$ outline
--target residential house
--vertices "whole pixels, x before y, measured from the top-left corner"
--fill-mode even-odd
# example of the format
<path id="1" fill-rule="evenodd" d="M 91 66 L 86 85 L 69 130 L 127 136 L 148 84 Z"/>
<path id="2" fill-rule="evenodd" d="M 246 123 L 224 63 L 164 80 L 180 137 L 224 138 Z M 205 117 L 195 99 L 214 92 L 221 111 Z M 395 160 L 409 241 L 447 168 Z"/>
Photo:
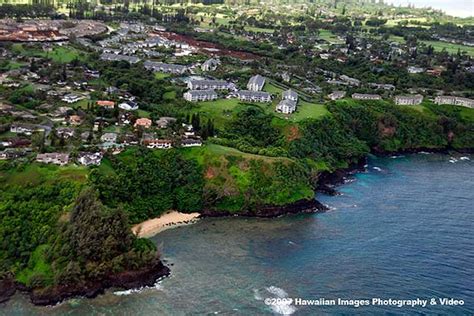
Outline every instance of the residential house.
<path id="1" fill-rule="evenodd" d="M 166 128 L 172 123 L 176 121 L 177 119 L 173 117 L 160 117 L 159 120 L 156 121 L 156 125 L 160 128 Z"/>
<path id="2" fill-rule="evenodd" d="M 422 73 L 426 70 L 424 68 L 412 66 L 409 66 L 407 69 L 407 71 L 411 74 L 417 74 Z"/>
<path id="3" fill-rule="evenodd" d="M 200 139 L 192 138 L 186 138 L 188 139 L 183 139 L 181 142 L 181 146 L 184 147 L 198 147 L 202 146 L 202 141 Z"/>
<path id="4" fill-rule="evenodd" d="M 421 104 L 423 100 L 423 96 L 419 94 L 415 95 L 400 95 L 395 97 L 395 103 L 398 105 L 416 105 Z"/>
<path id="5" fill-rule="evenodd" d="M 142 140 L 142 144 L 148 148 L 153 149 L 167 149 L 172 148 L 172 142 L 171 140 L 163 139 L 159 139 L 154 136 L 148 135 Z"/>
<path id="6" fill-rule="evenodd" d="M 100 100 L 96 102 L 97 105 L 104 108 L 109 109 L 113 109 L 115 105 L 115 102 L 113 101 L 104 100 Z"/>
<path id="7" fill-rule="evenodd" d="M 72 125 L 80 125 L 82 120 L 80 116 L 78 115 L 70 115 L 68 118 L 69 123 Z"/>
<path id="8" fill-rule="evenodd" d="M 138 118 L 135 122 L 134 127 L 137 128 L 137 127 L 150 128 L 152 124 L 152 120 L 147 118 Z"/>
<path id="9" fill-rule="evenodd" d="M 293 113 L 296 109 L 296 102 L 292 100 L 288 99 L 284 99 L 280 101 L 276 108 L 276 111 L 282 113 L 286 114 L 290 114 Z"/>
<path id="10" fill-rule="evenodd" d="M 352 98 L 358 100 L 380 100 L 382 99 L 380 95 L 374 94 L 366 94 L 354 93 L 353 95 L 352 93 Z"/>
<path id="11" fill-rule="evenodd" d="M 353 78 L 350 77 L 346 75 L 342 75 L 341 74 L 340 79 L 350 85 L 355 86 L 359 86 L 360 84 L 360 80 Z"/>
<path id="12" fill-rule="evenodd" d="M 56 129 L 56 135 L 59 137 L 63 137 L 61 138 L 67 139 L 74 136 L 75 130 L 71 128 L 65 127 L 60 127 Z"/>
<path id="13" fill-rule="evenodd" d="M 101 136 L 101 140 L 102 142 L 111 143 L 115 143 L 117 139 L 117 135 L 118 134 L 109 132 L 110 133 L 105 133 Z"/>
<path id="14" fill-rule="evenodd" d="M 264 77 L 260 75 L 255 75 L 250 78 L 247 85 L 247 89 L 251 91 L 261 91 L 263 88 L 265 84 L 265 77 Z"/>
<path id="15" fill-rule="evenodd" d="M 231 88 L 232 84 L 227 82 L 223 80 L 190 80 L 188 83 L 188 88 L 192 90 L 227 90 Z"/>
<path id="16" fill-rule="evenodd" d="M 333 91 L 332 93 L 327 96 L 332 100 L 336 100 L 341 99 L 345 97 L 346 93 L 345 91 Z"/>
<path id="17" fill-rule="evenodd" d="M 201 65 L 201 70 L 204 71 L 213 71 L 217 69 L 217 68 L 220 64 L 221 63 L 219 59 L 213 58 L 211 58 L 207 60 Z"/>
<path id="18" fill-rule="evenodd" d="M 239 99 L 243 101 L 258 102 L 271 102 L 271 96 L 268 92 L 257 91 L 241 90 L 236 93 L 236 94 Z"/>
<path id="19" fill-rule="evenodd" d="M 44 128 L 40 126 L 32 124 L 20 123 L 15 123 L 10 126 L 10 132 L 15 133 L 23 134 L 27 135 L 31 135 L 33 132 L 38 131 L 44 131 Z"/>
<path id="20" fill-rule="evenodd" d="M 213 90 L 191 90 L 186 92 L 183 96 L 185 100 L 192 102 L 203 101 L 216 100 L 218 96 L 216 92 Z"/>
<path id="21" fill-rule="evenodd" d="M 86 166 L 95 165 L 100 165 L 103 156 L 101 152 L 92 153 L 88 152 L 80 152 L 78 155 L 77 161 L 81 164 Z"/>
<path id="22" fill-rule="evenodd" d="M 65 153 L 45 153 L 43 154 L 38 154 L 36 158 L 37 162 L 49 164 L 50 163 L 63 166 L 67 164 L 69 161 L 69 154 Z"/>
<path id="23" fill-rule="evenodd" d="M 134 111 L 139 109 L 139 108 L 138 104 L 132 101 L 125 101 L 127 102 L 123 102 L 118 105 L 119 108 L 128 111 Z"/>
<path id="24" fill-rule="evenodd" d="M 67 94 L 63 96 L 61 100 L 64 102 L 69 103 L 75 103 L 79 101 L 85 97 L 73 94 Z"/>
<path id="25" fill-rule="evenodd" d="M 391 91 L 395 90 L 396 88 L 394 85 L 390 84 L 371 83 L 370 84 L 369 82 L 369 86 L 372 88 L 377 89 L 382 89 L 386 90 Z"/>

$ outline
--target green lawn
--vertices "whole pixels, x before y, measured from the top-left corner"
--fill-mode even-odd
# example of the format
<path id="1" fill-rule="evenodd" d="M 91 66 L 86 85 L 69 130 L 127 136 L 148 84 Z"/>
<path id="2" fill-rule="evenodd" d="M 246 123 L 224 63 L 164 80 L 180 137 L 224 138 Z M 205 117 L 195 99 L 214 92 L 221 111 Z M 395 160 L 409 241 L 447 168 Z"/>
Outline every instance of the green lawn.
<path id="1" fill-rule="evenodd" d="M 319 38 L 325 40 L 331 44 L 340 44 L 344 42 L 340 39 L 335 34 L 328 30 L 321 29 L 319 34 Z"/>
<path id="2" fill-rule="evenodd" d="M 137 115 L 142 118 L 149 118 L 150 116 L 150 112 L 143 110 L 139 110 L 141 109 L 137 110 Z"/>
<path id="3" fill-rule="evenodd" d="M 239 100 L 235 98 L 229 99 L 220 99 L 213 101 L 198 102 L 196 107 L 193 108 L 192 113 L 199 113 L 203 117 L 214 120 L 214 123 L 217 128 L 223 128 L 226 122 L 230 120 L 232 116 L 236 111 L 239 107 L 243 107 L 243 104 Z"/>
<path id="4" fill-rule="evenodd" d="M 258 33 L 273 33 L 274 31 L 273 29 L 267 28 L 263 28 L 251 26 L 245 26 L 244 28 L 246 31 Z"/>
<path id="5" fill-rule="evenodd" d="M 21 186 L 30 184 L 33 185 L 41 183 L 43 181 L 52 181 L 61 178 L 74 180 L 79 182 L 83 182 L 86 180 L 88 169 L 82 166 L 70 165 L 62 167 L 54 165 L 50 165 L 35 163 L 30 163 L 20 170 L 16 169 L 6 171 L 0 175 L 0 183 L 7 185 L 17 185 Z"/>
<path id="6" fill-rule="evenodd" d="M 165 79 L 171 76 L 169 73 L 157 72 L 155 72 L 154 75 L 156 79 L 161 80 Z"/>
<path id="7" fill-rule="evenodd" d="M 326 108 L 325 105 L 321 104 L 310 103 L 305 101 L 300 100 L 298 103 L 296 112 L 295 112 L 290 116 L 289 120 L 297 122 L 305 119 L 312 118 L 318 118 L 325 115 L 329 114 L 329 112 Z"/>
<path id="8" fill-rule="evenodd" d="M 39 57 L 50 58 L 54 61 L 60 63 L 68 63 L 77 58 L 81 60 L 85 60 L 85 55 L 78 50 L 72 47 L 68 46 L 54 46 L 53 51 L 44 51 L 35 47 L 27 47 L 22 44 L 17 43 L 12 45 L 12 50 L 24 56 L 31 57 Z"/>
<path id="9" fill-rule="evenodd" d="M 467 46 L 459 44 L 455 44 L 439 41 L 421 41 L 427 45 L 432 45 L 435 50 L 437 51 L 441 51 L 445 48 L 447 52 L 453 54 L 457 53 L 460 48 L 461 52 L 466 51 L 468 55 L 473 56 L 474 56 L 474 47 Z"/>
<path id="10" fill-rule="evenodd" d="M 164 93 L 163 98 L 165 100 L 175 100 L 176 98 L 176 91 L 174 90 L 172 91 L 168 91 Z"/>
<path id="11" fill-rule="evenodd" d="M 270 82 L 267 81 L 264 86 L 263 91 L 265 91 L 272 94 L 279 96 L 281 96 L 281 93 L 285 90 L 279 87 L 278 87 Z"/>

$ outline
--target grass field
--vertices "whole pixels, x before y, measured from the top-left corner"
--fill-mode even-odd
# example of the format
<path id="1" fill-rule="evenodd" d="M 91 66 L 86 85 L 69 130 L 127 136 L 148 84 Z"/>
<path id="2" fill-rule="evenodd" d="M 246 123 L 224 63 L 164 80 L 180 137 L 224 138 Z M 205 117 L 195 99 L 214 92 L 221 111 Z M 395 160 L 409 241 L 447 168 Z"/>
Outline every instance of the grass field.
<path id="1" fill-rule="evenodd" d="M 84 182 L 87 176 L 88 170 L 86 167 L 71 165 L 60 167 L 55 165 L 51 165 L 32 163 L 19 170 L 15 169 L 0 173 L 0 183 L 7 185 L 17 185 L 21 186 L 26 185 L 35 185 L 45 181 L 47 182 L 63 178 L 64 179 L 68 179 L 80 182 Z"/>
<path id="2" fill-rule="evenodd" d="M 44 51 L 35 47 L 26 47 L 22 44 L 17 43 L 12 45 L 12 50 L 19 54 L 29 57 L 39 57 L 50 58 L 54 61 L 60 63 L 68 63 L 72 61 L 77 58 L 81 60 L 85 60 L 85 55 L 76 49 L 72 47 L 68 46 L 56 46 L 50 51 Z"/>
<path id="3" fill-rule="evenodd" d="M 331 44 L 340 44 L 344 42 L 335 35 L 335 34 L 328 30 L 321 29 L 319 34 L 319 38 L 325 40 Z"/>
<path id="4" fill-rule="evenodd" d="M 459 48 L 461 52 L 466 51 L 468 55 L 473 56 L 474 56 L 474 47 L 459 44 L 455 44 L 439 41 L 420 41 L 427 45 L 432 45 L 436 52 L 437 51 L 442 51 L 444 48 L 449 53 L 453 54 L 457 53 Z M 389 41 L 394 41 L 403 44 L 405 43 L 405 39 L 403 37 L 397 36 L 392 35 L 391 37 L 390 35 Z"/>
<path id="5" fill-rule="evenodd" d="M 459 44 L 455 44 L 439 41 L 421 41 L 427 45 L 431 45 L 437 51 L 441 51 L 445 48 L 448 53 L 454 54 L 457 53 L 459 48 L 460 49 L 462 53 L 463 51 L 467 52 L 468 55 L 473 56 L 474 56 L 474 47 L 467 46 Z"/>
<path id="6" fill-rule="evenodd" d="M 155 78 L 159 80 L 162 80 L 167 78 L 171 76 L 170 74 L 161 72 L 155 72 L 154 75 Z"/>

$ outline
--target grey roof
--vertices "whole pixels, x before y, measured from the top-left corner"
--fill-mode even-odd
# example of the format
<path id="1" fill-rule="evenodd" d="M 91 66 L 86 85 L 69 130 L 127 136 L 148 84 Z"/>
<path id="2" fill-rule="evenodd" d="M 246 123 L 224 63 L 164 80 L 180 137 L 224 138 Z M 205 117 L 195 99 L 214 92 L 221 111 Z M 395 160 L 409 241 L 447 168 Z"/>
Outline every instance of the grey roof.
<path id="1" fill-rule="evenodd" d="M 284 106 L 286 106 L 293 109 L 293 110 L 296 109 L 296 102 L 288 99 L 284 99 L 280 101 L 278 105 L 278 108 L 280 108 Z"/>
<path id="2" fill-rule="evenodd" d="M 239 96 L 251 97 L 262 98 L 269 98 L 270 96 L 270 94 L 266 92 L 260 91 L 253 91 L 245 90 L 241 90 L 237 92 L 238 97 Z"/>
<path id="3" fill-rule="evenodd" d="M 292 89 L 288 89 L 290 90 L 287 90 L 283 92 L 282 93 L 282 98 L 284 99 L 293 98 L 291 99 L 296 99 L 298 98 L 298 94 L 294 91 Z"/>
<path id="4" fill-rule="evenodd" d="M 162 70 L 167 70 L 173 72 L 183 72 L 188 68 L 184 65 L 170 64 L 159 62 L 154 62 L 148 60 L 144 62 L 144 67 L 149 70 L 155 70 L 153 71 L 164 69 Z"/>
<path id="5" fill-rule="evenodd" d="M 188 93 L 192 96 L 215 96 L 213 95 L 217 96 L 217 93 L 213 90 L 190 90 L 186 93 Z"/>
<path id="6" fill-rule="evenodd" d="M 250 78 L 248 84 L 255 84 L 259 86 L 263 86 L 265 82 L 265 77 L 262 76 L 257 74 L 257 75 L 254 76 Z"/>
<path id="7" fill-rule="evenodd" d="M 227 86 L 231 84 L 224 80 L 191 80 L 190 83 L 194 86 L 213 86 L 211 85 L 218 86 Z"/>
<path id="8" fill-rule="evenodd" d="M 137 57 L 133 56 L 114 54 L 108 53 L 104 53 L 99 57 L 103 60 L 116 61 L 126 61 L 130 63 L 136 63 L 140 61 L 141 60 Z"/>

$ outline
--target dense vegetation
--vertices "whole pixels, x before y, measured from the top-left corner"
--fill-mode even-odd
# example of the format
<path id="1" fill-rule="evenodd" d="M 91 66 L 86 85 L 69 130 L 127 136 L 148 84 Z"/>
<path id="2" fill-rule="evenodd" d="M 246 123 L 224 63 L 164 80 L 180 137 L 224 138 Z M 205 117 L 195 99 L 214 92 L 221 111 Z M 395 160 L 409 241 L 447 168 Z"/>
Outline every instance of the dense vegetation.
<path id="1" fill-rule="evenodd" d="M 56 171 L 49 170 L 47 175 L 44 170 L 32 172 L 18 168 L 12 172 L 13 178 L 3 176 L 2 187 L 0 194 L 0 243 L 2 251 L 0 253 L 0 275 L 13 273 L 18 281 L 30 287 L 42 287 L 63 284 L 73 284 L 93 280 L 98 280 L 108 274 L 147 265 L 157 258 L 156 250 L 153 244 L 146 240 L 138 239 L 131 233 L 126 213 L 120 208 L 113 209 L 104 207 L 97 198 L 94 190 L 84 189 L 84 183 L 74 172 L 64 176 Z M 24 183 L 14 183 L 19 181 L 19 177 L 36 177 Z"/>
<path id="2" fill-rule="evenodd" d="M 138 222 L 158 216 L 165 211 L 172 209 L 183 211 L 199 211 L 202 207 L 202 192 L 203 182 L 202 173 L 198 165 L 193 161 L 184 160 L 178 151 L 154 152 L 143 148 L 143 150 L 133 150 L 121 159 L 111 159 L 112 172 L 105 173 L 99 169 L 94 170 L 91 175 L 91 183 L 98 191 L 105 204 L 114 207 L 121 205 L 128 214 L 132 223 Z"/>

